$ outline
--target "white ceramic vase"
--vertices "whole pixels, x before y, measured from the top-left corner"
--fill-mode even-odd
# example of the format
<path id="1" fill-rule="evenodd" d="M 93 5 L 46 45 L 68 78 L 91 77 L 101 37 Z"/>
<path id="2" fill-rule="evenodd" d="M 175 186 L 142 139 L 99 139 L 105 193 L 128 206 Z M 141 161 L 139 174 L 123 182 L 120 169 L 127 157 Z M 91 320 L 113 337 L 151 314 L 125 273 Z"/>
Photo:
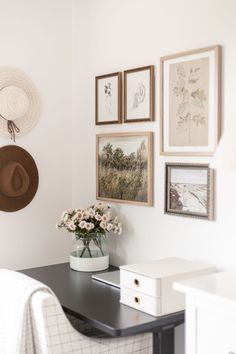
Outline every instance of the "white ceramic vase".
<path id="1" fill-rule="evenodd" d="M 83 258 L 74 256 L 70 253 L 70 268 L 77 271 L 90 272 L 99 271 L 107 269 L 109 266 L 109 255 L 101 256 L 103 257 L 89 258 Z"/>

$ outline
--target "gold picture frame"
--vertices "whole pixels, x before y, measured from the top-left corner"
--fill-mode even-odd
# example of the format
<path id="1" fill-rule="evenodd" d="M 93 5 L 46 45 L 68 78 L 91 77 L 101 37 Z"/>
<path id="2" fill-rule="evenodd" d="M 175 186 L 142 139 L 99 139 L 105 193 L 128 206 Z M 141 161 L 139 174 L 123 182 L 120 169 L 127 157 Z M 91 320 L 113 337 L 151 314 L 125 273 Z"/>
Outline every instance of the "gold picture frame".
<path id="1" fill-rule="evenodd" d="M 155 82 L 154 65 L 150 65 L 124 71 L 124 123 L 127 123 L 153 121 L 155 117 Z"/>
<path id="2" fill-rule="evenodd" d="M 98 76 L 95 77 L 95 124 L 97 125 L 116 124 L 122 123 L 122 73 L 120 72 L 119 72 Z"/>
<path id="3" fill-rule="evenodd" d="M 218 45 L 209 47 L 175 54 L 160 58 L 160 129 L 161 133 L 160 146 L 160 155 L 186 156 L 211 156 L 214 152 L 220 137 L 221 99 L 221 47 Z"/>
<path id="4" fill-rule="evenodd" d="M 97 134 L 96 137 L 96 191 L 97 199 L 123 203 L 133 204 L 147 206 L 153 205 L 153 132 L 128 132 L 126 133 L 119 133 Z"/>
<path id="5" fill-rule="evenodd" d="M 173 163 L 172 163 L 166 163 L 165 168 L 165 213 L 174 215 L 194 217 L 208 220 L 212 220 L 214 216 L 213 199 L 213 170 L 209 168 L 208 164 Z"/>

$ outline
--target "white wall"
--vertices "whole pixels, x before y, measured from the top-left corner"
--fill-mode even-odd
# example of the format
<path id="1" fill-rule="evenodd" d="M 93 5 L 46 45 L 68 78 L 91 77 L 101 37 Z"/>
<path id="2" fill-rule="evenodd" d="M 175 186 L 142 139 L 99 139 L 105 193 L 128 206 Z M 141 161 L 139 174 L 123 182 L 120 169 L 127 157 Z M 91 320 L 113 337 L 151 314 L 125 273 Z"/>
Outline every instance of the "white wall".
<path id="1" fill-rule="evenodd" d="M 0 66 L 11 65 L 21 68 L 32 78 L 38 88 L 42 104 L 41 118 L 36 128 L 27 136 L 17 140 L 17 144 L 25 148 L 34 156 L 39 168 L 40 182 L 38 193 L 30 205 L 16 213 L 0 212 L 0 266 L 16 269 L 67 261 L 70 241 L 67 236 L 54 230 L 54 225 L 62 210 L 71 205 L 71 198 L 73 206 L 87 205 L 95 200 L 95 134 L 103 132 L 151 130 L 155 133 L 154 159 L 155 174 L 154 207 L 144 207 L 118 204 L 114 206 L 124 222 L 124 233 L 112 246 L 111 260 L 115 264 L 127 263 L 174 255 L 211 262 L 221 269 L 236 269 L 235 249 L 236 245 L 234 227 L 236 191 L 233 187 L 235 173 L 218 173 L 216 183 L 216 221 L 213 222 L 163 215 L 164 195 L 164 161 L 206 162 L 210 159 L 190 158 L 165 158 L 159 156 L 159 57 L 168 54 L 218 44 L 223 45 L 223 111 L 225 130 L 235 129 L 236 102 L 234 98 L 236 90 L 236 44 L 235 40 L 236 24 L 235 20 L 236 8 L 235 0 L 140 0 L 73 0 L 73 52 L 71 57 L 71 0 L 0 0 L 0 39 L 1 47 Z M 150 64 L 156 64 L 156 121 L 152 123 L 132 124 L 114 126 L 94 127 L 94 76 Z M 73 74 L 73 118 L 71 123 L 71 59 Z M 179 354 L 182 349 L 182 334 L 177 344 Z M 0 137 L 0 147 L 11 142 Z"/>
<path id="2" fill-rule="evenodd" d="M 236 42 L 235 38 L 236 28 L 236 0 L 177 0 L 91 0 L 85 1 L 74 1 L 73 20 L 74 40 L 73 67 L 74 89 L 73 131 L 74 135 L 73 147 L 74 155 L 73 186 L 73 206 L 86 205 L 95 199 L 95 133 L 152 130 L 155 134 L 154 158 L 155 174 L 154 207 L 144 207 L 121 204 L 113 205 L 124 222 L 124 234 L 113 244 L 111 260 L 115 264 L 127 263 L 170 256 L 177 256 L 206 261 L 216 265 L 220 269 L 236 269 L 235 204 L 236 197 L 235 180 L 235 173 L 218 173 L 216 180 L 216 221 L 211 222 L 196 219 L 164 215 L 164 161 L 193 162 L 209 162 L 208 158 L 171 158 L 159 157 L 159 58 L 169 54 L 219 44 L 223 46 L 223 117 L 226 130 L 236 129 L 234 122 L 236 114 L 235 96 L 236 88 Z M 156 64 L 156 121 L 152 123 L 130 124 L 115 126 L 94 126 L 94 76 L 152 64 Z M 181 353 L 182 335 L 178 344 Z"/>
<path id="3" fill-rule="evenodd" d="M 18 269 L 67 261 L 70 244 L 69 237 L 55 230 L 54 226 L 62 210 L 70 206 L 71 202 L 71 3 L 66 0 L 0 0 L 0 41 L 1 45 L 0 66 L 14 66 L 23 70 L 32 78 L 39 92 L 41 103 L 41 113 L 39 122 L 35 129 L 27 136 L 17 139 L 17 144 L 30 152 L 38 165 L 39 173 L 39 188 L 35 198 L 27 207 L 17 212 L 12 213 L 0 212 L 0 267 Z M 10 140 L 0 138 L 0 146 L 11 144 Z"/>
<path id="4" fill-rule="evenodd" d="M 221 43 L 223 50 L 223 116 L 225 129 L 236 129 L 233 122 L 236 112 L 234 96 L 236 89 L 235 76 L 236 42 L 235 38 L 236 26 L 235 19 L 236 11 L 236 1 L 226 0 L 223 5 L 222 0 L 180 0 L 176 1 L 166 0 L 128 0 L 124 1 L 112 0 L 90 0 L 85 2 L 81 1 L 74 1 L 74 19 L 73 28 L 74 32 L 73 75 L 74 86 L 73 137 L 74 166 L 73 175 L 73 205 L 84 205 L 94 200 L 95 196 L 95 135 L 102 132 L 151 131 L 155 132 L 154 161 L 154 186 L 154 207 L 145 207 L 121 204 L 114 205 L 124 222 L 124 234 L 117 240 L 112 261 L 117 264 L 173 255 L 208 261 L 222 268 L 236 268 L 236 259 L 233 252 L 236 241 L 234 234 L 234 210 L 236 190 L 231 187 L 235 177 L 232 173 L 218 173 L 216 177 L 216 220 L 212 222 L 189 218 L 171 216 L 163 214 L 164 200 L 164 161 L 195 162 L 209 162 L 209 158 L 192 158 L 160 157 L 159 152 L 159 57 L 177 52 Z M 156 121 L 152 123 L 137 123 L 96 127 L 94 123 L 94 76 L 149 64 L 156 64 Z"/>

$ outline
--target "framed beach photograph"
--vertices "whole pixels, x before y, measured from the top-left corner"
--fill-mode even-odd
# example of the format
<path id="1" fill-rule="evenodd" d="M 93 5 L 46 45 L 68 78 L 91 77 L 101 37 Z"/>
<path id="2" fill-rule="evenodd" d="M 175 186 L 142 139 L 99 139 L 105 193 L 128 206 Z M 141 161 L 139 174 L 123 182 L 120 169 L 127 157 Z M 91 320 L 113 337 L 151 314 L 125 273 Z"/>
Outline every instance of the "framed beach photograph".
<path id="1" fill-rule="evenodd" d="M 213 217 L 213 200 L 212 196 L 213 192 L 213 173 L 207 164 L 176 164 L 166 163 L 165 188 L 165 213 L 186 216 L 198 217 L 211 220 Z"/>
<path id="2" fill-rule="evenodd" d="M 160 86 L 161 140 L 161 145 L 160 149 L 162 155 L 175 155 L 208 156 L 213 155 L 219 139 L 220 131 L 221 91 L 221 47 L 217 45 L 211 47 L 180 53 L 173 55 L 162 57 L 160 61 Z"/>
<path id="3" fill-rule="evenodd" d="M 152 65 L 124 71 L 124 123 L 136 122 L 153 121 L 154 119 L 154 86 L 154 66 Z"/>
<path id="4" fill-rule="evenodd" d="M 96 99 L 95 108 L 95 121 L 96 125 L 110 124 L 121 123 L 122 121 L 122 75 L 120 72 L 95 77 L 95 101 Z"/>
<path id="5" fill-rule="evenodd" d="M 153 152 L 152 147 L 152 132 L 141 132 L 135 133 L 122 133 L 102 134 L 96 135 L 97 159 L 97 199 L 148 206 L 152 205 L 153 184 L 152 175 Z"/>

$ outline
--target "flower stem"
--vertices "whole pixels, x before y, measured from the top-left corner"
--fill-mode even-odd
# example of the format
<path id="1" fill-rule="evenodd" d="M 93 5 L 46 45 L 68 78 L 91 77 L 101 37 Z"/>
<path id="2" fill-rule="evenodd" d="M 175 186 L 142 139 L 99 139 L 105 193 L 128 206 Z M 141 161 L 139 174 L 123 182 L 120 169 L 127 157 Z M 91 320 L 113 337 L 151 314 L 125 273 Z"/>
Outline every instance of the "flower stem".
<path id="1" fill-rule="evenodd" d="M 90 258 L 92 258 L 92 255 L 90 250 L 89 245 L 87 247 L 89 255 L 90 255 Z"/>
<path id="2" fill-rule="evenodd" d="M 97 238 L 93 240 L 96 246 L 100 249 L 102 256 L 104 256 L 104 253 L 102 247 L 101 240 Z"/>
<path id="3" fill-rule="evenodd" d="M 89 254 L 90 258 L 92 258 L 92 254 L 90 250 L 89 243 L 90 245 L 90 240 L 83 240 L 83 242 L 84 246 L 80 256 L 80 258 L 82 258 L 86 250 L 86 248 Z"/>
<path id="4" fill-rule="evenodd" d="M 80 256 L 82 258 L 86 249 L 86 246 L 84 246 Z"/>

